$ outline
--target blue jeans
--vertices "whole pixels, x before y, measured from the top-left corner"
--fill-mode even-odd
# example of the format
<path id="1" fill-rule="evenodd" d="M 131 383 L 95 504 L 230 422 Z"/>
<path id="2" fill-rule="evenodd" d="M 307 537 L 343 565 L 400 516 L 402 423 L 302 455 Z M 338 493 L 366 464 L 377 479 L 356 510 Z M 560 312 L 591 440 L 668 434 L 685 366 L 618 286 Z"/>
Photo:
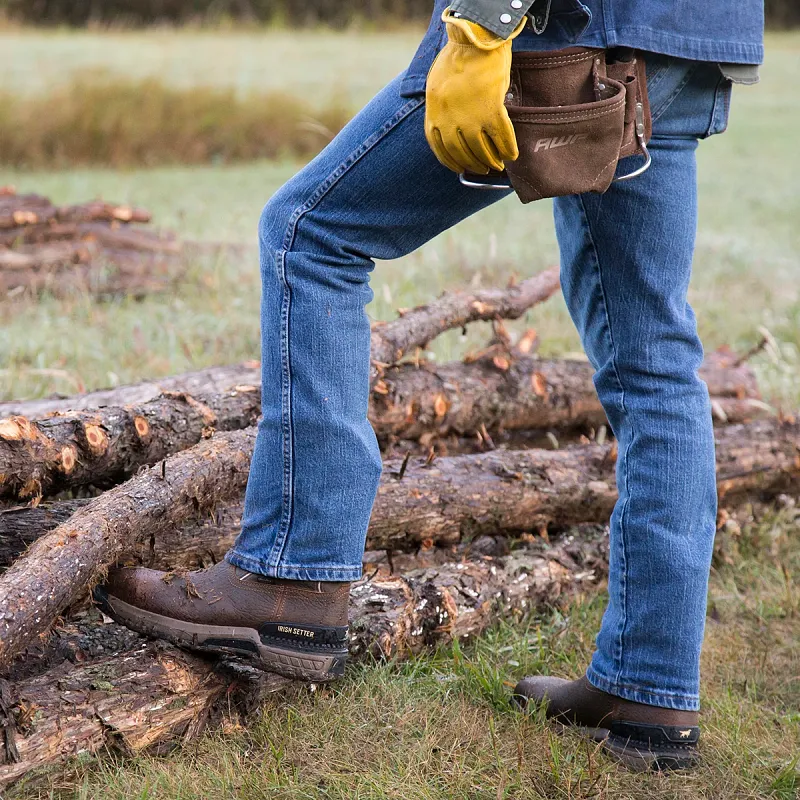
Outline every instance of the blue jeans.
<path id="1" fill-rule="evenodd" d="M 652 169 L 633 181 L 615 184 L 606 194 L 567 197 L 555 201 L 555 223 L 561 250 L 563 294 L 596 372 L 596 388 L 619 444 L 617 471 L 619 498 L 611 523 L 610 600 L 587 677 L 598 688 L 635 701 L 679 709 L 698 708 L 699 665 L 716 510 L 714 446 L 708 390 L 697 374 L 703 353 L 687 298 L 696 226 L 695 150 L 699 139 L 725 128 L 730 89 L 715 65 L 653 55 L 647 65 L 654 124 Z M 385 88 L 318 157 L 273 195 L 261 217 L 263 415 L 250 474 L 242 531 L 226 559 L 245 570 L 287 579 L 351 581 L 359 577 L 367 527 L 381 472 L 381 456 L 367 416 L 371 329 L 364 307 L 373 299 L 368 278 L 376 260 L 403 256 L 504 195 L 465 188 L 434 158 L 423 135 L 424 97 L 401 97 L 400 78 Z M 625 160 L 620 171 L 631 171 L 636 159 Z"/>

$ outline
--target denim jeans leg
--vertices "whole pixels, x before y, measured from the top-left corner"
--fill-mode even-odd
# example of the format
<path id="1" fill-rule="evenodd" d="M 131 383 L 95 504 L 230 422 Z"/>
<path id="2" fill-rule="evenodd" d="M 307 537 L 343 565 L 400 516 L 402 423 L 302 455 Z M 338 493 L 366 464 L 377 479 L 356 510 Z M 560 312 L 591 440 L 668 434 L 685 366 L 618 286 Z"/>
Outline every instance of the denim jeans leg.
<path id="1" fill-rule="evenodd" d="M 439 164 L 424 139 L 424 97 L 402 98 L 399 78 L 383 90 L 316 159 L 277 192 L 263 210 L 260 226 L 262 289 L 262 415 L 246 496 L 242 530 L 226 559 L 239 567 L 265 575 L 290 579 L 347 581 L 359 578 L 367 527 L 381 471 L 380 453 L 368 419 L 370 324 L 364 308 L 373 296 L 368 281 L 375 259 L 393 259 L 410 252 L 455 223 L 504 196 L 498 192 L 477 192 L 460 186 L 457 176 Z"/>
<path id="2" fill-rule="evenodd" d="M 694 247 L 697 211 L 695 154 L 698 139 L 710 133 L 716 99 L 705 66 L 698 75 L 690 62 L 680 62 L 659 73 L 652 96 L 655 111 L 651 169 L 634 181 L 614 184 L 607 194 L 562 198 L 555 203 L 556 226 L 562 255 L 562 284 L 566 300 L 596 371 L 595 385 L 618 442 L 617 480 L 620 496 L 611 520 L 609 602 L 587 677 L 597 688 L 633 701 L 690 711 L 699 708 L 699 660 L 704 630 L 707 588 L 716 519 L 716 496 L 713 430 L 708 391 L 697 373 L 703 354 L 687 295 Z M 621 173 L 632 169 L 623 161 Z"/>

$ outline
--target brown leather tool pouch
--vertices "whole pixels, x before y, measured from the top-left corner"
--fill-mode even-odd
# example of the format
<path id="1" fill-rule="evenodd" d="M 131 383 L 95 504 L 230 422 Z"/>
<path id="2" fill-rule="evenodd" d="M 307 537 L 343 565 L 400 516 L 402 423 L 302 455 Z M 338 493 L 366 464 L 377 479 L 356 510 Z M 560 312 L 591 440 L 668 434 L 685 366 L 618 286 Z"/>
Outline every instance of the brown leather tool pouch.
<path id="1" fill-rule="evenodd" d="M 602 50 L 576 47 L 554 52 L 522 52 L 513 54 L 510 86 L 505 105 L 515 129 L 520 154 L 517 160 L 506 164 L 507 177 L 523 203 L 545 198 L 588 192 L 604 193 L 612 184 L 619 159 L 638 154 L 650 159 L 645 146 L 651 135 L 651 120 L 647 93 L 644 61 L 638 53 L 629 49 Z"/>

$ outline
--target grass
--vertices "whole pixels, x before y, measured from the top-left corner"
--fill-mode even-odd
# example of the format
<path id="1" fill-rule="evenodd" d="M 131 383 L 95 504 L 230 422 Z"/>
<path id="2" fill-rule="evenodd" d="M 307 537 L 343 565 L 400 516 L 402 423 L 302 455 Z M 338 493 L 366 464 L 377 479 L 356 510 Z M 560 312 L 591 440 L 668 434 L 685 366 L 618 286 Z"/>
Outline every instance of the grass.
<path id="1" fill-rule="evenodd" d="M 272 92 L 287 92 L 317 108 L 328 104 L 332 93 L 347 108 L 357 108 L 366 103 L 379 87 L 387 83 L 407 66 L 422 35 L 422 28 L 411 28 L 381 34 L 367 31 L 291 30 L 216 31 L 161 29 L 111 32 L 25 29 L 0 30 L 0 64 L 3 70 L 3 90 L 23 95 L 46 94 L 71 82 L 77 76 L 102 72 L 123 80 L 161 79 L 175 89 L 202 87 L 234 90 L 239 97 Z"/>
<path id="2" fill-rule="evenodd" d="M 132 82 L 107 75 L 83 75 L 45 95 L 22 98 L 14 94 L 0 95 L 0 161 L 9 165 L 44 168 L 56 166 L 107 165 L 114 167 L 244 161 L 258 158 L 311 157 L 321 150 L 352 116 L 352 109 L 330 102 L 323 107 L 311 107 L 308 102 L 286 91 L 254 94 L 239 99 L 233 89 L 196 86 L 185 89 L 173 88 L 154 77 Z"/>
<path id="3" fill-rule="evenodd" d="M 738 800 L 764 798 L 795 800 L 800 790 L 800 668 L 798 586 L 780 592 L 784 573 L 800 575 L 800 552 L 786 531 L 796 525 L 798 512 L 792 508 L 747 524 L 739 537 L 740 557 L 713 572 L 703 671 L 703 766 L 691 773 L 666 776 L 628 774 L 574 735 L 559 736 L 537 716 L 525 719 L 509 708 L 509 684 L 525 674 L 541 672 L 575 677 L 588 661 L 604 604 L 601 596 L 583 598 L 565 609 L 498 625 L 474 643 L 443 649 L 433 656 L 385 666 L 355 665 L 338 685 L 312 692 L 302 688 L 266 702 L 252 726 L 212 733 L 164 758 L 108 759 L 75 765 L 68 774 L 10 794 L 10 798 L 103 798 L 107 800 L 242 798 L 402 799 L 407 800 L 483 799 L 632 800 Z"/>
<path id="4" fill-rule="evenodd" d="M 575 676 L 588 660 L 602 609 L 602 598 L 588 599 L 563 611 L 501 625 L 474 643 L 404 664 L 353 667 L 340 685 L 313 694 L 303 690 L 268 703 L 251 729 L 208 736 L 165 759 L 104 760 L 75 766 L 65 780 L 53 778 L 12 796 L 100 798 L 516 798 L 795 799 L 800 792 L 797 755 L 800 751 L 800 553 L 797 546 L 797 512 L 792 507 L 725 531 L 725 561 L 713 572 L 704 664 L 704 766 L 692 775 L 630 776 L 573 738 L 559 738 L 538 719 L 521 719 L 508 710 L 506 682 L 534 670 Z M 150 207 L 159 223 L 190 239 L 252 243 L 244 255 L 196 262 L 177 294 L 98 304 L 88 297 L 0 302 L 0 398 L 82 390 L 258 356 L 258 267 L 254 239 L 259 209 L 298 166 L 297 162 L 262 162 L 134 170 L 0 171 L 0 181 L 68 203 L 98 196 Z M 736 90 L 731 130 L 700 146 L 701 225 L 691 294 L 705 345 L 747 348 L 769 331 L 770 347 L 754 361 L 767 397 L 797 409 L 800 401 L 800 196 L 797 191 L 799 110 L 789 102 L 800 63 L 800 34 L 772 36 L 762 86 Z M 324 101 L 329 81 L 360 102 L 409 60 L 416 35 L 224 34 L 160 32 L 113 34 L 11 32 L 0 35 L 0 50 L 17 90 L 35 92 L 85 69 L 87 59 L 139 80 L 157 72 L 168 85 L 231 87 L 241 92 L 282 88 L 293 80 L 310 102 Z M 524 276 L 558 261 L 549 203 L 522 206 L 510 198 L 444 234 L 405 259 L 380 264 L 373 279 L 373 317 L 390 319 L 395 309 L 425 301 L 445 288 L 504 283 L 512 272 Z M 518 324 L 538 328 L 546 354 L 579 350 L 579 343 L 560 299 L 554 299 Z M 435 358 L 453 358 L 486 339 L 487 330 L 478 326 L 465 339 L 455 332 L 435 342 Z M 214 42 L 214 70 L 207 69 L 210 43 Z"/>

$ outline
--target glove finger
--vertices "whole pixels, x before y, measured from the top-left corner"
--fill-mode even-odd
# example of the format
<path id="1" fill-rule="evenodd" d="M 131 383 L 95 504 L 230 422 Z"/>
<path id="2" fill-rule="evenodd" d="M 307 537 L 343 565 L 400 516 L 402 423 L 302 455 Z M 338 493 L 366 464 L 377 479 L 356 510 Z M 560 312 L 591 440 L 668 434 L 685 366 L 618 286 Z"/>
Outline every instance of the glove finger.
<path id="1" fill-rule="evenodd" d="M 463 154 L 463 162 L 466 166 L 466 170 L 475 174 L 487 174 L 490 168 L 483 158 L 474 152 L 461 129 L 457 129 L 458 147 Z"/>
<path id="2" fill-rule="evenodd" d="M 465 146 L 468 146 L 470 151 L 474 156 L 478 160 L 488 168 L 500 171 L 504 170 L 504 165 L 494 144 L 484 130 L 479 130 L 473 137 L 465 142 Z"/>
<path id="3" fill-rule="evenodd" d="M 440 130 L 437 128 L 432 128 L 426 131 L 426 137 L 433 153 L 439 162 L 448 169 L 456 173 L 461 173 L 464 169 L 457 161 L 452 158 L 444 144 Z"/>
<path id="4" fill-rule="evenodd" d="M 518 158 L 519 152 L 515 132 L 512 124 L 507 112 L 503 108 L 503 120 L 494 130 L 484 130 L 483 133 L 493 142 L 501 161 L 513 161 Z"/>
<path id="5" fill-rule="evenodd" d="M 446 152 L 450 160 L 457 164 L 459 173 L 467 171 L 480 174 L 485 174 L 486 170 L 485 166 L 475 159 L 473 155 L 461 145 L 460 132 L 455 128 L 453 135 L 448 137 L 442 133 L 442 146 Z"/>

